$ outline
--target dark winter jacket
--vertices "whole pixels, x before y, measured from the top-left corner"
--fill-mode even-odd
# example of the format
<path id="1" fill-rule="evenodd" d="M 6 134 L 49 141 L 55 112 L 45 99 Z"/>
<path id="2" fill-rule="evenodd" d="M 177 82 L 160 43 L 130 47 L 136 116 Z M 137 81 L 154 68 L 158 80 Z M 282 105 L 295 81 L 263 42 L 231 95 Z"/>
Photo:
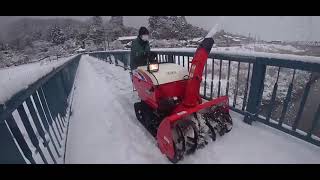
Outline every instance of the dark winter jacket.
<path id="1" fill-rule="evenodd" d="M 135 69 L 139 66 L 142 66 L 147 65 L 147 60 L 146 56 L 150 51 L 150 47 L 149 42 L 147 42 L 143 41 L 140 37 L 138 37 L 133 41 L 132 41 L 130 59 L 130 65 L 131 69 Z"/>

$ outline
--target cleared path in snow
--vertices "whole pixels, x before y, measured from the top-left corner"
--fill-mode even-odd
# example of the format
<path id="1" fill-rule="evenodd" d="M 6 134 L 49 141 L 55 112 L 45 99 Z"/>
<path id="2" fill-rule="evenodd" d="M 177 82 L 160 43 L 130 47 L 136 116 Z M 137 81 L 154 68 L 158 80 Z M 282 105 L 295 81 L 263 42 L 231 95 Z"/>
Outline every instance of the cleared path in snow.
<path id="1" fill-rule="evenodd" d="M 70 124 L 67 145 L 66 163 L 161 163 L 170 163 L 157 147 L 156 142 L 153 138 L 136 119 L 134 112 L 133 105 L 138 99 L 137 94 L 132 92 L 132 87 L 128 72 L 123 69 L 88 56 L 82 56 L 77 74 L 73 108 L 73 114 L 70 120 Z M 242 116 L 231 111 L 234 123 L 234 129 L 229 133 L 222 137 L 218 137 L 215 142 L 210 142 L 204 149 L 200 149 L 194 154 L 190 156 L 186 156 L 180 163 L 320 163 L 320 148 L 271 128 L 260 123 L 255 123 L 251 126 L 242 122 Z"/>

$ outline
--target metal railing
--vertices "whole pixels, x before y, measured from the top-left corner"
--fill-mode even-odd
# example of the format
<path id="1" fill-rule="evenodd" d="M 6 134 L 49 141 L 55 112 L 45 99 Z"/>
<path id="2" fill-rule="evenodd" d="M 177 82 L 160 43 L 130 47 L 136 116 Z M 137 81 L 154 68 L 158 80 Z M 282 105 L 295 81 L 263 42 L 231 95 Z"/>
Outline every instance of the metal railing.
<path id="1" fill-rule="evenodd" d="M 231 109 L 244 115 L 244 122 L 250 124 L 254 121 L 259 121 L 265 124 L 311 143 L 320 146 L 320 81 L 318 81 L 320 74 L 320 58 L 316 57 L 311 57 L 265 53 L 242 53 L 223 51 L 210 52 L 209 58 L 204 69 L 203 79 L 200 92 L 203 98 L 209 100 L 224 95 L 229 96 Z M 184 49 L 155 49 L 151 50 L 158 53 L 157 58 L 159 63 L 175 63 L 181 65 L 189 70 L 195 49 L 188 50 Z M 95 52 L 89 54 L 89 55 L 110 63 L 115 62 L 117 66 L 121 66 L 126 70 L 129 69 L 130 59 L 130 51 L 124 50 L 117 51 Z M 121 61 L 120 65 L 117 61 Z"/>
<path id="2" fill-rule="evenodd" d="M 123 69 L 126 70 L 130 69 L 130 50 L 114 50 L 110 51 L 107 51 L 109 52 L 104 51 L 89 53 L 89 55 L 105 61 L 110 63 L 114 63 L 117 67 L 118 66 L 125 68 Z"/>
<path id="3" fill-rule="evenodd" d="M 33 164 L 44 163 L 63 163 L 65 152 L 64 150 L 66 141 L 70 114 L 70 104 L 72 100 L 70 94 L 72 90 L 77 68 L 81 55 L 77 55 L 62 65 L 56 68 L 40 79 L 29 85 L 27 89 L 22 90 L 16 94 L 3 104 L 0 104 L 0 163 L 6 164 L 10 163 L 19 164 L 29 163 Z"/>

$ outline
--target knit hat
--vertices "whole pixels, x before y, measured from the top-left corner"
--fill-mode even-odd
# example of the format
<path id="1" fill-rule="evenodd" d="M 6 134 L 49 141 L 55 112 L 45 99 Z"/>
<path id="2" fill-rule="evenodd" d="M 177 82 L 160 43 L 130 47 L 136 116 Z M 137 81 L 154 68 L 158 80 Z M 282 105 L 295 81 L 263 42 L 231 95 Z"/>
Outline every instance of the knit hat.
<path id="1" fill-rule="evenodd" d="M 145 27 L 140 27 L 139 32 L 139 36 L 145 35 L 149 35 L 149 32 L 147 28 Z"/>

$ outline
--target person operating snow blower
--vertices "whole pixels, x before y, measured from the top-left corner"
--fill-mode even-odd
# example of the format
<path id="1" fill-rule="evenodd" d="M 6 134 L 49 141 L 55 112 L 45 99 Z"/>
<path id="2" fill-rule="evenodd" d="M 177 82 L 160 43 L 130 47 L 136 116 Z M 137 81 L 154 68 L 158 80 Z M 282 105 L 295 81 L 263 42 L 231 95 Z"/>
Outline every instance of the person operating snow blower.
<path id="1" fill-rule="evenodd" d="M 137 68 L 138 66 L 142 66 L 147 65 L 148 59 L 151 53 L 150 51 L 149 38 L 149 32 L 147 28 L 145 27 L 141 27 L 139 30 L 139 34 L 137 38 L 132 42 L 130 58 L 130 66 L 131 70 L 133 70 Z"/>
<path id="2" fill-rule="evenodd" d="M 199 45 L 194 53 L 189 71 L 188 69 L 173 62 L 160 63 L 147 61 L 147 65 L 139 66 L 133 71 L 132 79 L 134 87 L 137 91 L 139 98 L 133 105 L 137 119 L 150 133 L 157 141 L 157 145 L 162 153 L 174 164 L 183 159 L 184 156 L 193 153 L 198 149 L 202 148 L 211 141 L 216 141 L 216 134 L 222 136 L 231 131 L 233 124 L 232 119 L 229 113 L 229 96 L 220 96 L 211 100 L 203 99 L 200 94 L 200 89 L 203 77 L 203 70 L 205 69 L 209 55 L 214 44 L 214 36 L 218 30 L 219 24 L 217 24 L 207 35 Z"/>
<path id="3" fill-rule="evenodd" d="M 132 78 L 133 70 L 137 69 L 137 67 L 142 66 L 146 66 L 149 62 L 156 61 L 155 59 L 157 55 L 156 53 L 150 51 L 149 36 L 149 32 L 147 28 L 145 27 L 140 27 L 138 36 L 137 37 L 132 43 L 130 57 L 130 70 L 131 68 L 130 74 L 131 80 Z M 133 90 L 134 91 L 135 91 L 134 87 Z"/>

